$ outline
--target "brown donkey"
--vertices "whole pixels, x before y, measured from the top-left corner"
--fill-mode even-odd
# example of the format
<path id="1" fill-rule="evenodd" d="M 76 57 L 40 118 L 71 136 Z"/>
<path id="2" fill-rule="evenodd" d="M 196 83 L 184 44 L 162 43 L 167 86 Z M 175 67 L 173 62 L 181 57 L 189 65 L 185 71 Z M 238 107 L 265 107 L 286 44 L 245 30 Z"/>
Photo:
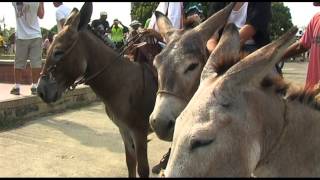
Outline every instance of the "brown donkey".
<path id="1" fill-rule="evenodd" d="M 271 78 L 267 75 L 282 57 L 287 47 L 295 41 L 296 27 L 293 28 L 277 40 L 259 49 L 224 71 L 222 62 L 217 65 L 217 61 L 224 62 L 224 60 L 239 58 L 239 35 L 235 25 L 228 25 L 223 35 L 229 36 L 229 41 L 220 41 L 218 46 L 211 55 L 202 73 L 200 86 L 186 107 L 177 119 L 173 140 L 172 149 L 165 175 L 169 177 L 185 176 L 250 176 L 275 177 L 284 176 L 288 177 L 299 176 L 320 176 L 320 130 L 320 112 L 319 89 L 311 91 L 298 91 L 282 79 Z"/>
<path id="2" fill-rule="evenodd" d="M 107 114 L 110 118 L 119 128 L 125 147 L 126 161 L 128 169 L 129 177 L 136 177 L 136 167 L 140 177 L 149 177 L 149 168 L 147 154 L 147 138 L 149 127 L 149 116 L 153 109 L 155 101 L 157 88 L 157 82 L 155 81 L 151 71 L 142 63 L 132 62 L 121 57 L 115 51 L 108 47 L 87 28 L 92 14 L 92 2 L 86 2 L 80 10 L 74 9 L 67 20 L 63 29 L 54 40 L 50 48 L 38 87 L 38 94 L 47 103 L 53 102 L 59 99 L 64 91 L 74 83 L 76 79 L 84 75 L 90 76 L 100 71 L 103 67 L 107 67 L 102 73 L 89 81 L 87 83 L 102 100 L 105 105 L 105 109 Z"/>
<path id="3" fill-rule="evenodd" d="M 198 87 L 200 82 L 200 75 L 209 55 L 206 48 L 206 43 L 211 36 L 225 25 L 235 3 L 230 3 L 228 6 L 221 10 L 193 29 L 187 30 L 178 30 L 173 28 L 169 19 L 164 15 L 156 11 L 157 24 L 162 35 L 166 39 L 167 45 L 154 59 L 154 66 L 157 68 L 158 74 L 159 89 L 157 95 L 155 107 L 150 117 L 150 124 L 154 131 L 161 140 L 172 141 L 173 133 L 176 119 L 181 112 L 186 106 Z"/>

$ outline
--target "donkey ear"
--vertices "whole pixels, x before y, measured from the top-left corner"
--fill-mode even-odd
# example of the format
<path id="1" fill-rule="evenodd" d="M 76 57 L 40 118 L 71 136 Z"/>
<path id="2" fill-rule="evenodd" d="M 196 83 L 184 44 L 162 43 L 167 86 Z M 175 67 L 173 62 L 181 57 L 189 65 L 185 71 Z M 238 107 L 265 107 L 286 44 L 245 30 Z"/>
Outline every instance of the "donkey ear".
<path id="1" fill-rule="evenodd" d="M 71 24 L 75 19 L 79 11 L 77 8 L 73 8 L 73 9 L 70 13 L 67 19 L 66 20 L 65 25 L 64 23 L 65 27 L 67 25 L 71 25 Z"/>
<path id="2" fill-rule="evenodd" d="M 86 29 L 90 20 L 92 13 L 93 8 L 92 6 L 92 2 L 85 2 L 80 11 L 80 21 L 78 26 L 78 30 L 80 31 Z"/>
<path id="3" fill-rule="evenodd" d="M 252 53 L 243 59 L 238 63 L 230 68 L 223 76 L 223 79 L 229 79 L 222 84 L 228 88 L 238 86 L 248 85 L 248 83 L 254 84 L 254 85 L 258 86 L 263 79 L 265 77 L 269 74 L 274 67 L 277 62 L 281 59 L 284 54 L 286 49 L 295 41 L 295 35 L 298 30 L 297 26 L 290 29 L 290 30 L 275 41 L 267 45 Z"/>
<path id="4" fill-rule="evenodd" d="M 205 21 L 200 24 L 193 29 L 200 33 L 200 35 L 205 43 L 207 41 L 212 35 L 214 33 L 219 29 L 224 26 L 227 22 L 229 16 L 235 4 L 235 2 L 232 2 L 223 9 L 219 11 L 213 15 Z"/>
<path id="5" fill-rule="evenodd" d="M 173 29 L 173 26 L 170 20 L 162 13 L 158 11 L 155 11 L 156 21 L 157 25 L 159 29 L 160 34 L 165 38 L 166 42 L 169 42 L 170 31 L 174 30 Z"/>
<path id="6" fill-rule="evenodd" d="M 225 71 L 239 60 L 240 50 L 240 38 L 238 30 L 236 26 L 232 23 L 226 26 L 218 43 L 217 46 L 211 54 L 202 72 L 201 77 L 201 81 L 205 79 L 213 74 L 218 75 L 220 75 L 225 72 Z"/>

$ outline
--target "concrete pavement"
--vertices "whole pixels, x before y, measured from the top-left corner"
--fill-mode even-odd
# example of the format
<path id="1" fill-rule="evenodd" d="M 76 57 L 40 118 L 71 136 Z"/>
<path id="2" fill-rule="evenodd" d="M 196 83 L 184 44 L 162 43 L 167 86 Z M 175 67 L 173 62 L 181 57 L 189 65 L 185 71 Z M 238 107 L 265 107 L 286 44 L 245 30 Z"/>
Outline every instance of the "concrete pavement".
<path id="1" fill-rule="evenodd" d="M 88 107 L 77 110 L 71 110 L 64 113 L 39 118 L 28 122 L 21 127 L 5 131 L 0 133 L 0 177 L 127 177 L 127 170 L 125 160 L 124 148 L 121 137 L 116 126 L 108 118 L 104 111 L 104 105 L 101 103 L 95 103 Z M 158 163 L 164 153 L 167 151 L 170 144 L 159 140 L 153 133 L 149 137 L 151 140 L 148 145 L 148 154 L 150 167 Z"/>

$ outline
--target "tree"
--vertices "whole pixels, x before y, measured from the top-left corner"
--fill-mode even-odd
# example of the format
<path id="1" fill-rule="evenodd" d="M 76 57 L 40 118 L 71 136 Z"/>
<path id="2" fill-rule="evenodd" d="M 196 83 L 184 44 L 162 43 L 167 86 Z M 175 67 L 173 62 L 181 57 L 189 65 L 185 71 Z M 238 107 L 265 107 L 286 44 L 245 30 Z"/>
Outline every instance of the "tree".
<path id="1" fill-rule="evenodd" d="M 137 20 L 144 25 L 147 19 L 151 17 L 153 12 L 157 7 L 159 3 L 160 2 L 132 2 L 131 7 L 131 19 L 133 20 Z"/>
<path id="2" fill-rule="evenodd" d="M 50 30 L 52 33 L 57 34 L 58 31 L 57 26 L 58 25 L 54 25 Z"/>
<path id="3" fill-rule="evenodd" d="M 272 17 L 270 25 L 270 30 L 271 38 L 272 40 L 276 39 L 283 34 L 289 30 L 293 25 L 292 23 L 290 10 L 288 7 L 284 6 L 283 2 L 272 2 Z"/>
<path id="4" fill-rule="evenodd" d="M 41 33 L 44 38 L 48 33 L 50 31 L 45 28 L 41 27 Z"/>

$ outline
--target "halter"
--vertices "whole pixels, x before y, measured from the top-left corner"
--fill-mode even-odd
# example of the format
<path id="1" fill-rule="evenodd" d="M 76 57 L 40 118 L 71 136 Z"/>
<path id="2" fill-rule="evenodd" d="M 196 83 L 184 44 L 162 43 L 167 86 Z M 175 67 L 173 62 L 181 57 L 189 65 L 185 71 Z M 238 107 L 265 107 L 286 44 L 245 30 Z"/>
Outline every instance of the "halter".
<path id="1" fill-rule="evenodd" d="M 134 43 L 146 34 L 143 33 L 139 33 L 136 35 L 129 41 L 120 48 L 120 50 L 122 50 L 119 55 L 118 55 L 114 61 L 106 65 L 101 69 L 92 75 L 88 76 L 86 75 L 87 71 L 83 75 L 78 78 L 77 79 L 73 84 L 68 87 L 67 86 L 67 91 L 73 91 L 78 85 L 86 83 L 91 80 L 95 78 L 107 69 L 120 58 L 129 47 L 129 43 L 131 43 L 130 45 L 134 44 Z M 55 80 L 54 75 L 53 77 L 52 72 L 56 70 L 56 64 L 52 64 L 47 70 L 47 73 L 41 74 L 40 77 L 44 77 L 48 76 L 54 80 Z M 71 46 L 66 52 L 64 56 L 68 55 L 78 42 L 78 37 L 73 44 Z M 49 75 L 47 74 L 48 72 L 49 74 Z"/>
<path id="2" fill-rule="evenodd" d="M 188 101 L 185 97 L 181 96 L 169 91 L 165 90 L 158 90 L 157 92 L 157 96 L 159 94 L 164 94 L 173 96 L 188 103 Z"/>
<path id="3" fill-rule="evenodd" d="M 287 113 L 287 104 L 285 100 L 286 99 L 283 99 L 284 107 L 284 111 L 283 116 L 284 120 L 281 132 L 275 143 L 272 145 L 268 152 L 266 152 L 265 156 L 261 158 L 260 159 L 257 164 L 255 168 L 253 169 L 256 170 L 263 162 L 267 161 L 266 160 L 269 156 L 276 148 L 280 146 L 280 143 L 286 133 L 287 128 L 288 124 Z"/>

